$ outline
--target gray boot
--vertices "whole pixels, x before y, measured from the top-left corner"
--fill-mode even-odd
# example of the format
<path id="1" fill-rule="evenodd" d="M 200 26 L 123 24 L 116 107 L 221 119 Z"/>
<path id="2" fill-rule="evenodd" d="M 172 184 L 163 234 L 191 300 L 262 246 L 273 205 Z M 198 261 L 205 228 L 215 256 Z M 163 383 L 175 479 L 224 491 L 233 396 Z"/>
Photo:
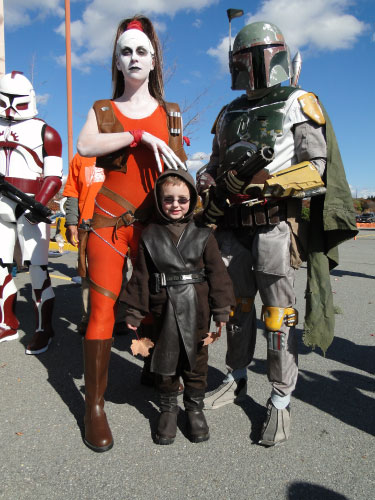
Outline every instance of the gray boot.
<path id="1" fill-rule="evenodd" d="M 162 445 L 168 445 L 173 443 L 175 439 L 177 430 L 177 417 L 179 410 L 177 403 L 177 392 L 172 393 L 160 393 L 160 414 L 155 439 L 156 443 Z"/>
<path id="2" fill-rule="evenodd" d="M 206 410 L 213 409 L 211 410 L 217 409 L 228 404 L 234 403 L 238 403 L 242 401 L 246 398 L 247 392 L 247 378 L 239 378 L 241 379 L 224 381 L 222 385 L 221 385 L 215 390 L 206 395 L 204 405 L 204 409 Z"/>
<path id="3" fill-rule="evenodd" d="M 261 438 L 258 443 L 268 447 L 284 442 L 289 438 L 290 432 L 290 405 L 283 409 L 279 410 L 273 405 L 270 398 L 267 402 L 267 416 L 262 428 Z"/>
<path id="4" fill-rule="evenodd" d="M 184 404 L 186 412 L 186 429 L 189 440 L 194 443 L 198 443 L 206 441 L 209 439 L 209 429 L 203 412 L 204 402 L 204 391 L 194 391 L 189 388 L 185 388 L 184 395 Z"/>

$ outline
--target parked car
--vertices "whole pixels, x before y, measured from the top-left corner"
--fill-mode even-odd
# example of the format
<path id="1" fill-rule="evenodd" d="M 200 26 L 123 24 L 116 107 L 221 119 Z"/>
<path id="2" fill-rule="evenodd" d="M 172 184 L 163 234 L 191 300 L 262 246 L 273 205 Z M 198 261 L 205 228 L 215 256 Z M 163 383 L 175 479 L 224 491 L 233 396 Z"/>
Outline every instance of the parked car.
<path id="1" fill-rule="evenodd" d="M 370 223 L 375 222 L 375 213 L 373 212 L 369 212 L 367 213 L 363 213 L 359 215 L 356 216 L 356 220 L 357 222 L 366 223 Z"/>

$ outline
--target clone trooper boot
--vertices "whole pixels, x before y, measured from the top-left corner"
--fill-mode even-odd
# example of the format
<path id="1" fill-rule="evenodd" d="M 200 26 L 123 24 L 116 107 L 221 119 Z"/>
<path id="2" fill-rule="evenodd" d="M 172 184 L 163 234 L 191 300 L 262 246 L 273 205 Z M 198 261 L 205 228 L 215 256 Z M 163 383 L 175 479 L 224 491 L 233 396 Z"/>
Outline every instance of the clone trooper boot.
<path id="1" fill-rule="evenodd" d="M 223 383 L 218 388 L 211 392 L 207 395 L 204 401 L 204 410 L 212 410 L 217 409 L 228 404 L 234 403 L 238 403 L 242 401 L 246 398 L 247 392 L 247 378 L 241 378 L 239 379 L 225 379 Z"/>
<path id="2" fill-rule="evenodd" d="M 32 286 L 32 293 L 36 316 L 36 330 L 30 342 L 26 348 L 26 354 L 37 355 L 45 352 L 48 348 L 54 334 L 52 326 L 52 316 L 55 296 L 52 288 L 47 266 L 30 265 L 30 271 Z"/>
<path id="3" fill-rule="evenodd" d="M 15 312 L 17 289 L 11 275 L 6 267 L 0 266 L 0 342 L 8 341 L 17 339 L 19 335 L 17 330 L 19 323 L 16 317 Z"/>
<path id="4" fill-rule="evenodd" d="M 267 447 L 274 446 L 288 440 L 290 433 L 290 405 L 283 409 L 279 410 L 273 405 L 270 398 L 267 402 L 267 416 L 263 426 L 260 439 L 258 443 Z"/>

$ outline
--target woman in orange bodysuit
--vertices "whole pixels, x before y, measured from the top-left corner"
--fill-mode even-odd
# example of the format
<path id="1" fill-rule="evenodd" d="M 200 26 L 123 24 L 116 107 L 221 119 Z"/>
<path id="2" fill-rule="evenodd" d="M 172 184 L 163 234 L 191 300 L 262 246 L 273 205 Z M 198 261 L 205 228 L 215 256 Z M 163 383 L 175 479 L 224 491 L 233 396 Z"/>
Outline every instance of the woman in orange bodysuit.
<path id="1" fill-rule="evenodd" d="M 104 410 L 104 393 L 106 389 L 116 303 L 122 285 L 122 271 L 126 254 L 130 248 L 131 260 L 135 259 L 141 231 L 150 216 L 151 197 L 155 180 L 164 168 L 186 168 L 183 162 L 187 159 L 183 149 L 181 122 L 178 106 L 163 100 L 162 62 L 159 42 L 151 22 L 143 15 L 124 20 L 119 25 L 114 46 L 112 63 L 113 99 L 96 101 L 79 136 L 77 150 L 83 156 L 97 156 L 97 165 L 105 168 L 105 180 L 95 200 L 95 208 L 87 245 L 87 254 L 90 283 L 91 313 L 84 342 L 85 384 L 85 444 L 95 451 L 108 451 L 113 445 L 113 439 Z"/>

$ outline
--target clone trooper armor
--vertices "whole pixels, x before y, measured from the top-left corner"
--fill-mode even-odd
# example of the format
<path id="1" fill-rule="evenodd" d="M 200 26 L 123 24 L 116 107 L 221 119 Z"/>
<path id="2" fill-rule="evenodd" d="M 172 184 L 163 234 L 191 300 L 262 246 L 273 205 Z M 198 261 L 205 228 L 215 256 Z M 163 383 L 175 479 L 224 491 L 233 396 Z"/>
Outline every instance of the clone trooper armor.
<path id="1" fill-rule="evenodd" d="M 227 347 L 226 362 L 228 373 L 223 385 L 206 398 L 205 409 L 216 409 L 228 403 L 241 401 L 246 394 L 247 367 L 253 358 L 256 339 L 256 313 L 253 299 L 259 290 L 263 306 L 262 315 L 267 336 L 267 373 L 272 389 L 267 416 L 260 443 L 271 446 L 287 439 L 289 435 L 290 396 L 295 387 L 298 373 L 297 362 L 297 343 L 295 332 L 298 315 L 295 309 L 294 274 L 301 262 L 300 245 L 300 227 L 298 223 L 301 204 L 300 200 L 272 197 L 272 188 L 266 203 L 253 204 L 254 198 L 262 199 L 263 185 L 270 177 L 302 162 L 308 162 L 309 167 L 323 175 L 326 161 L 325 119 L 315 96 L 292 86 L 280 86 L 281 82 L 292 77 L 289 53 L 280 30 L 270 23 L 253 23 L 242 29 L 236 37 L 230 59 L 233 89 L 247 92 L 223 108 L 214 125 L 213 151 L 208 164 L 197 177 L 198 189 L 205 199 L 207 221 L 217 225 L 216 235 L 222 255 L 234 284 L 237 306 L 227 326 Z M 243 153 L 249 143 L 259 148 L 267 146 L 274 149 L 274 159 L 260 172 L 245 182 L 231 182 L 227 200 L 215 200 L 215 187 L 213 181 L 226 175 L 228 165 Z M 239 186 L 237 191 L 232 186 Z"/>
<path id="2" fill-rule="evenodd" d="M 59 134 L 42 120 L 35 118 L 37 112 L 34 91 L 28 79 L 17 71 L 3 76 L 0 80 L 0 173 L 4 175 L 6 180 L 25 193 L 45 205 L 58 191 L 61 186 L 62 166 L 62 146 Z M 54 332 L 51 325 L 54 296 L 47 268 L 50 229 L 48 224 L 35 222 L 31 213 L 27 212 L 15 202 L 7 197 L 5 193 L 0 193 L 0 238 L 2 242 L 0 250 L 0 342 L 18 338 L 17 328 L 19 324 L 15 314 L 15 305 L 17 289 L 10 273 L 16 239 L 20 242 L 23 263 L 29 265 L 36 316 L 36 326 L 35 333 L 26 350 L 27 354 L 38 354 L 47 350 Z"/>

